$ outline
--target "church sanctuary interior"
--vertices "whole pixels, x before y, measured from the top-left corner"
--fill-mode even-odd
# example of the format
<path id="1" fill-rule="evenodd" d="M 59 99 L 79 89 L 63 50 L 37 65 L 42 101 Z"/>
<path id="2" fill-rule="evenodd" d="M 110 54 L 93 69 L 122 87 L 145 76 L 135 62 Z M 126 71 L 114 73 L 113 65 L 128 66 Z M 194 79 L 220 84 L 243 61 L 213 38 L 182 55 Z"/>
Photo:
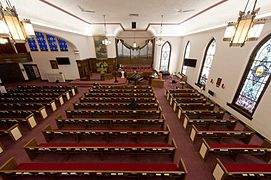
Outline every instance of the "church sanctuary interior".
<path id="1" fill-rule="evenodd" d="M 271 0 L 265 0 L 27 0 L 0 0 L 0 169 L 0 179 L 7 180 L 131 180 L 167 180 L 171 179 L 200 180 L 226 180 L 230 179 L 243 180 L 271 180 L 271 121 L 270 117 L 271 97 L 270 77 L 271 71 Z"/>

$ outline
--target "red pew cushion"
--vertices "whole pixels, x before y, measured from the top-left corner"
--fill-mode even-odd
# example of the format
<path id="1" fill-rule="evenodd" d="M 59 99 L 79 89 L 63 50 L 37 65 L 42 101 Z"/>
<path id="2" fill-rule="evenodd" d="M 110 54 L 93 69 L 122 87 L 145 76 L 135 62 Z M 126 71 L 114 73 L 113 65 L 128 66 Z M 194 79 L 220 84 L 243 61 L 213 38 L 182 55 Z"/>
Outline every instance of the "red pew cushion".
<path id="1" fill-rule="evenodd" d="M 271 164 L 224 164 L 224 165 L 227 170 L 227 171 L 232 172 L 271 172 Z"/>
<path id="2" fill-rule="evenodd" d="M 98 144 L 94 144 L 76 143 L 46 143 L 43 143 L 39 144 L 39 147 L 71 147 L 69 146 L 76 147 L 117 147 L 115 148 L 122 147 L 143 147 L 141 148 L 148 147 L 172 147 L 171 145 L 167 144 L 125 144 L 121 143 L 113 144 L 104 144 L 100 143 Z"/>
<path id="3" fill-rule="evenodd" d="M 241 144 L 209 144 L 210 148 L 259 148 L 262 146 L 257 145 L 253 145 Z"/>
<path id="4" fill-rule="evenodd" d="M 115 171 L 113 170 L 119 171 L 117 170 L 124 171 L 177 171 L 178 169 L 176 164 L 94 164 L 84 163 L 80 164 L 76 163 L 23 163 L 19 165 L 18 165 L 16 169 L 19 170 L 110 170 Z"/>

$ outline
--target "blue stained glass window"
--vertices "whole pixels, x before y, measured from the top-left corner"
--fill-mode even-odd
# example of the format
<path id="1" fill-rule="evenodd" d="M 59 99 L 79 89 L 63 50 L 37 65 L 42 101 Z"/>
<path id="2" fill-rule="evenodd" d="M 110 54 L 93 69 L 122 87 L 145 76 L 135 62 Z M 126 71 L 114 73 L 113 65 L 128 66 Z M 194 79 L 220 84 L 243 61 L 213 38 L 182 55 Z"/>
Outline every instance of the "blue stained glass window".
<path id="1" fill-rule="evenodd" d="M 233 103 L 234 104 L 241 108 L 242 110 L 251 115 L 254 113 L 256 107 L 259 102 L 261 97 L 264 92 L 265 86 L 267 86 L 269 82 L 269 79 L 271 71 L 271 40 L 270 35 L 262 44 L 261 42 L 262 45 L 257 47 L 254 51 L 251 57 L 253 57 L 250 61 L 248 66 L 247 67 L 246 71 L 243 76 L 243 79 L 240 85 L 234 100 Z"/>
<path id="2" fill-rule="evenodd" d="M 206 50 L 205 55 L 203 62 L 203 64 L 198 81 L 198 84 L 201 86 L 205 86 L 207 82 L 209 74 L 211 68 L 215 53 L 216 47 L 216 43 L 215 39 L 212 39 L 209 43 Z"/>
<path id="3" fill-rule="evenodd" d="M 160 68 L 160 71 L 168 71 L 170 59 L 171 50 L 171 46 L 170 46 L 169 42 L 165 42 L 162 47 L 161 52 Z"/>
<path id="4" fill-rule="evenodd" d="M 68 51 L 68 47 L 66 41 L 62 39 L 58 39 L 59 46 L 61 51 Z"/>
<path id="5" fill-rule="evenodd" d="M 51 51 L 58 51 L 58 49 L 55 36 L 47 34 L 46 34 L 49 45 Z"/>
<path id="6" fill-rule="evenodd" d="M 36 43 L 35 38 L 28 38 L 27 41 L 28 39 L 28 43 L 31 51 L 38 51 L 38 48 Z"/>
<path id="7" fill-rule="evenodd" d="M 38 43 L 41 51 L 48 51 L 48 50 L 45 38 L 43 33 L 39 32 L 35 32 Z"/>

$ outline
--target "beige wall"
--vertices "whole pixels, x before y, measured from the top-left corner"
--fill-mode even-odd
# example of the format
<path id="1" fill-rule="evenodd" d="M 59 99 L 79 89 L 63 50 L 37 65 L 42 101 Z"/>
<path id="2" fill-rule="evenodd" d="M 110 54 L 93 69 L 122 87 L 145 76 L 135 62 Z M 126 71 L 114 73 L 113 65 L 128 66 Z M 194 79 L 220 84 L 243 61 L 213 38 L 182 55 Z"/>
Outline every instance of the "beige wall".
<path id="1" fill-rule="evenodd" d="M 191 41 L 191 46 L 190 57 L 198 59 L 197 63 L 196 68 L 188 68 L 187 72 L 188 78 L 188 82 L 196 88 L 199 88 L 194 84 L 197 82 L 201 65 L 206 47 L 209 41 L 214 37 L 217 44 L 216 51 L 214 59 L 206 87 L 206 89 L 203 93 L 207 94 L 208 90 L 212 90 L 215 94 L 215 96 L 210 98 L 212 99 L 230 112 L 252 127 L 267 138 L 271 139 L 271 135 L 270 116 L 268 112 L 271 106 L 271 89 L 270 84 L 266 91 L 253 116 L 253 121 L 246 118 L 226 105 L 227 102 L 231 103 L 238 87 L 247 64 L 250 56 L 257 43 L 270 33 L 271 33 L 271 24 L 270 22 L 266 24 L 259 40 L 255 42 L 248 42 L 243 48 L 237 47 L 229 47 L 228 43 L 222 41 L 225 29 L 226 28 L 222 28 L 218 29 L 195 34 L 184 37 L 182 47 L 183 50 L 187 41 Z M 217 88 L 215 84 L 217 78 L 222 78 L 222 81 L 225 85 L 225 89 Z M 183 57 L 179 57 L 180 63 L 181 65 L 183 61 Z M 210 79 L 214 79 L 214 84 L 210 84 Z"/>

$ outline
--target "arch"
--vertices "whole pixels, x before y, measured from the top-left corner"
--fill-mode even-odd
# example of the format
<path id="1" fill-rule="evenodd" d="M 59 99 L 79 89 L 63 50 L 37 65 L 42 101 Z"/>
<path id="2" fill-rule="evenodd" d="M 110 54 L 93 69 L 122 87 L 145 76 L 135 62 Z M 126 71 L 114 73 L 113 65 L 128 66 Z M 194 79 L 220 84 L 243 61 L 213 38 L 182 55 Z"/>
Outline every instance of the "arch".
<path id="1" fill-rule="evenodd" d="M 247 118 L 251 119 L 265 91 L 269 84 L 271 79 L 270 75 L 271 63 L 271 34 L 267 35 L 254 49 L 251 54 L 247 65 L 241 80 L 238 88 L 231 104 L 228 104 L 240 113 L 247 117 Z"/>
<path id="2" fill-rule="evenodd" d="M 171 51 L 171 45 L 167 40 L 162 46 L 161 51 L 160 62 L 159 71 L 168 72 L 169 68 L 170 61 Z"/>
<path id="3" fill-rule="evenodd" d="M 216 42 L 214 38 L 212 38 L 209 42 L 206 48 L 205 52 L 204 57 L 201 68 L 198 80 L 197 85 L 204 88 L 207 82 L 210 71 L 214 57 L 216 48 Z"/>
<path id="4" fill-rule="evenodd" d="M 181 69 L 181 74 L 187 75 L 186 74 L 187 68 L 188 67 L 184 65 L 184 59 L 189 58 L 190 54 L 191 44 L 189 40 L 186 44 L 184 52 L 183 63 Z"/>

